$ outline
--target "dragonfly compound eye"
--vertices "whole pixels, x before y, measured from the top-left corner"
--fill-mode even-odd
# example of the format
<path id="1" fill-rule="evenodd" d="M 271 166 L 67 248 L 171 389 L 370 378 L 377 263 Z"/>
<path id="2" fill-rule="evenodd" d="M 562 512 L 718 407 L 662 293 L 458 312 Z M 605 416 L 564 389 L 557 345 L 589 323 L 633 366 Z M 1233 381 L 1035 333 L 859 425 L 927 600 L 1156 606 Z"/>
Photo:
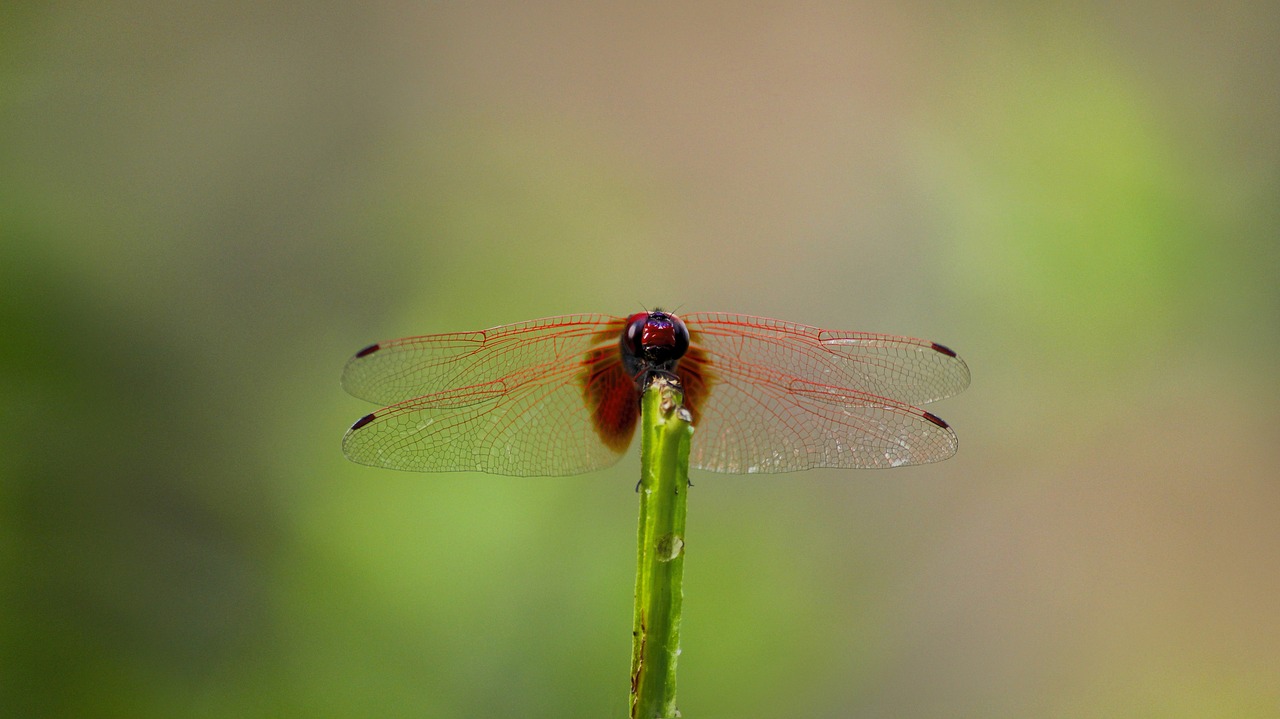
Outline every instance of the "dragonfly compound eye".
<path id="1" fill-rule="evenodd" d="M 644 357 L 644 335 L 649 316 L 649 313 L 638 313 L 628 317 L 622 340 L 623 345 L 629 354 L 634 357 Z"/>

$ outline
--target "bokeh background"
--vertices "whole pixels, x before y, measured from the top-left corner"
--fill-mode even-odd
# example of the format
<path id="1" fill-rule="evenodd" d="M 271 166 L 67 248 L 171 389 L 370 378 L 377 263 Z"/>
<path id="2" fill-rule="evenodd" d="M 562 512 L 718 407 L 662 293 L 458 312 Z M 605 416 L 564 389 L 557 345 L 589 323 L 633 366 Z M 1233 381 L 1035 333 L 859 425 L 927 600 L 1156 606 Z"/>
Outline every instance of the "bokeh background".
<path id="1" fill-rule="evenodd" d="M 371 407 L 341 393 L 337 376 L 351 352 L 378 338 L 479 328 L 567 312 L 633 313 L 646 306 L 753 313 L 823 326 L 925 336 L 957 348 L 974 371 L 969 392 L 930 408 L 957 428 L 960 454 L 940 465 L 874 472 L 820 471 L 778 476 L 696 476 L 690 507 L 680 703 L 686 717 L 1280 717 L 1280 417 L 1276 357 L 1280 347 L 1280 6 L 1275 3 L 649 3 L 164 3 L 5 3 L 0 11 L 0 624 L 0 715 L 16 717 L 605 717 L 626 715 L 638 458 L 589 476 L 547 479 L 405 474 L 350 465 L 338 450 L 343 430 Z"/>

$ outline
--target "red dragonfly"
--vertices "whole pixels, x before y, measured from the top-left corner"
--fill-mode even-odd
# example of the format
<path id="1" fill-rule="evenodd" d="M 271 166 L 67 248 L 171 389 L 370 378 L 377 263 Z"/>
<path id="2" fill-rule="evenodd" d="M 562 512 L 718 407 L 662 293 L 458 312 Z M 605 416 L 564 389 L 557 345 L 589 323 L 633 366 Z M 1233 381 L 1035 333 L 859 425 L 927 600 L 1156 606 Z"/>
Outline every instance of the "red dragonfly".
<path id="1" fill-rule="evenodd" d="M 341 383 L 353 396 L 389 406 L 358 419 L 345 435 L 342 448 L 349 459 L 362 464 L 414 471 L 477 471 L 517 476 L 568 475 L 613 465 L 630 446 L 639 414 L 641 392 L 653 372 L 677 378 L 695 422 L 689 465 L 704 470 L 729 473 L 775 473 L 817 468 L 881 468 L 941 461 L 956 453 L 957 437 L 942 419 L 916 406 L 958 394 L 970 384 L 969 369 L 954 351 L 940 344 L 908 337 L 822 329 L 771 319 L 724 313 L 693 313 L 681 317 L 658 310 L 628 316 L 577 315 L 546 318 L 479 331 L 411 337 L 373 344 L 357 353 L 345 366 Z"/>

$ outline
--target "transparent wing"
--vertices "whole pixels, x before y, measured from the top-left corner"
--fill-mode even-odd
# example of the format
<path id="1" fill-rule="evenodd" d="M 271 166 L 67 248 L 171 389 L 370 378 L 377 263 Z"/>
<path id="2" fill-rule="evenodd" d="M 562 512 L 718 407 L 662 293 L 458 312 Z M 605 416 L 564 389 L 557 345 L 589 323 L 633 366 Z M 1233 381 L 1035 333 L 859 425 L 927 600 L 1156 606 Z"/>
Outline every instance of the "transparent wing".
<path id="1" fill-rule="evenodd" d="M 633 431 L 621 438 L 603 436 L 589 411 L 590 401 L 584 398 L 582 363 L 543 364 L 534 380 L 520 375 L 512 382 L 501 380 L 434 393 L 382 409 L 357 421 L 343 439 L 344 453 L 354 462 L 386 468 L 419 471 L 477 471 L 507 475 L 527 476 L 568 475 L 599 469 L 615 463 L 625 451 Z M 632 407 L 631 430 L 638 410 L 633 387 L 621 385 L 621 389 L 630 393 L 617 406 Z"/>
<path id="2" fill-rule="evenodd" d="M 420 336 L 381 342 L 361 350 L 344 366 L 342 385 L 351 395 L 380 404 L 391 404 L 455 389 L 483 385 L 505 379 L 508 387 L 514 387 L 519 378 L 530 379 L 536 376 L 532 370 L 541 371 L 549 367 L 573 366 L 594 347 L 617 344 L 625 319 L 603 315 L 573 315 L 540 319 L 478 331 Z"/>
<path id="3" fill-rule="evenodd" d="M 860 332 L 829 330 L 771 319 L 724 313 L 695 313 L 682 316 L 691 334 L 691 345 L 704 351 L 712 367 L 734 367 L 743 381 L 780 381 L 780 377 L 828 386 L 843 387 L 909 405 L 920 405 L 958 394 L 970 384 L 970 373 L 964 361 L 943 345 L 915 338 Z"/>
<path id="4" fill-rule="evenodd" d="M 699 313 L 683 316 L 691 334 L 691 348 L 678 368 L 697 422 L 691 449 L 691 465 L 705 470 L 730 473 L 785 472 L 821 467 L 876 468 L 935 462 L 954 455 L 957 445 L 956 435 L 940 418 L 914 406 L 957 394 L 969 385 L 969 371 L 963 360 L 943 345 L 913 338 L 857 332 L 833 331 L 770 319 L 721 313 Z"/>
<path id="5" fill-rule="evenodd" d="M 715 366 L 701 362 L 695 354 L 691 363 L 680 370 L 686 388 L 696 381 L 705 390 L 693 392 L 696 425 L 690 453 L 690 465 L 704 470 L 729 473 L 779 473 L 815 468 L 884 468 L 941 461 L 955 454 L 957 436 L 942 420 L 928 412 L 897 401 L 838 386 L 823 385 L 780 374 L 761 378 L 757 368 L 730 364 Z"/>

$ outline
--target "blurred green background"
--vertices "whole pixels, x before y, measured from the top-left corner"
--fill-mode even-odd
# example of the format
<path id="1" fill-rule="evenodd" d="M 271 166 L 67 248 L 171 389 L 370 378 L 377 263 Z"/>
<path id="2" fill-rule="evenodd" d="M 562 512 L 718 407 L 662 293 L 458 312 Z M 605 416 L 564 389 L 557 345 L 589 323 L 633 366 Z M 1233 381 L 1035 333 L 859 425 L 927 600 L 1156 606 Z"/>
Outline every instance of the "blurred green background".
<path id="1" fill-rule="evenodd" d="M 572 311 L 626 314 L 647 306 L 744 312 L 824 326 L 925 336 L 957 348 L 975 375 L 969 392 L 930 408 L 957 428 L 962 449 L 945 464 L 896 470 L 740 477 L 695 474 L 690 508 L 680 703 L 686 717 L 1280 717 L 1280 384 L 1276 374 L 1280 337 L 1280 5 L 1271 2 L 1092 4 L 674 4 L 156 3 L 6 3 L 0 11 L 0 638 L 0 715 L 16 717 L 602 717 L 626 715 L 638 458 L 600 473 L 555 480 L 395 473 L 348 464 L 338 446 L 345 427 L 372 408 L 340 392 L 337 375 L 351 352 L 378 338 L 479 328 Z"/>

